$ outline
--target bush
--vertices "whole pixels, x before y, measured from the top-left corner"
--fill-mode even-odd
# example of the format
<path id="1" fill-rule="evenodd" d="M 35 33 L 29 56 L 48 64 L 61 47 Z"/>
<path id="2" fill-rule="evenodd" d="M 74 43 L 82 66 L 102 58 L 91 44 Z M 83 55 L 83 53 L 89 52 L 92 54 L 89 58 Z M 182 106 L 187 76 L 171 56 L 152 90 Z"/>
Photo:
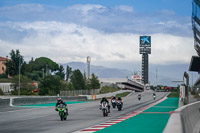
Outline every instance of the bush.
<path id="1" fill-rule="evenodd" d="M 32 93 L 33 89 L 25 88 L 20 88 L 20 95 L 35 95 Z M 18 95 L 18 90 L 16 89 L 10 93 L 13 95 Z"/>
<path id="2" fill-rule="evenodd" d="M 4 93 L 0 87 L 0 95 L 4 95 Z"/>
<path id="3" fill-rule="evenodd" d="M 5 74 L 0 74 L 0 78 L 7 78 L 9 77 Z"/>
<path id="4" fill-rule="evenodd" d="M 132 92 L 122 92 L 124 93 L 117 94 L 116 97 L 124 97 L 130 94 Z"/>
<path id="5" fill-rule="evenodd" d="M 114 92 L 120 90 L 120 88 L 114 88 L 109 86 L 106 86 L 102 87 L 102 89 L 100 91 L 101 94 L 112 92 Z"/>
<path id="6" fill-rule="evenodd" d="M 191 92 L 192 95 L 195 95 L 195 91 L 193 89 Z"/>
<path id="7" fill-rule="evenodd" d="M 166 97 L 179 97 L 179 92 L 172 92 Z"/>

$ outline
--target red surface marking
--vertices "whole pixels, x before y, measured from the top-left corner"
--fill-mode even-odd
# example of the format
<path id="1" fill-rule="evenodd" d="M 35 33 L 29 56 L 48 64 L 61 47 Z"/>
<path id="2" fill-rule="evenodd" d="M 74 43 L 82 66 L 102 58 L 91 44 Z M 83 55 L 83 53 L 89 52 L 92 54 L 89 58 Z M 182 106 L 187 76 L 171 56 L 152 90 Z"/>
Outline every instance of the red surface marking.
<path id="1" fill-rule="evenodd" d="M 170 112 L 170 116 L 174 113 L 182 113 L 179 111 L 170 111 L 169 114 Z"/>
<path id="2" fill-rule="evenodd" d="M 131 117 L 129 117 L 124 118 L 127 119 Z"/>
<path id="3" fill-rule="evenodd" d="M 99 124 L 102 125 L 114 125 L 112 124 Z"/>
<path id="4" fill-rule="evenodd" d="M 108 123 L 120 123 L 118 122 L 105 122 Z"/>
<path id="5" fill-rule="evenodd" d="M 110 120 L 113 121 L 124 121 L 121 119 L 117 119 L 115 120 Z"/>
<path id="6" fill-rule="evenodd" d="M 83 131 L 97 131 L 101 129 L 83 129 L 85 130 L 80 130 Z"/>
<path id="7" fill-rule="evenodd" d="M 144 114 L 169 114 L 169 112 L 141 112 Z"/>
<path id="8" fill-rule="evenodd" d="M 113 122 L 119 122 L 124 121 L 122 120 L 120 121 L 110 121 Z"/>
<path id="9" fill-rule="evenodd" d="M 110 127 L 108 125 L 106 126 L 95 126 L 91 128 L 103 128 Z"/>

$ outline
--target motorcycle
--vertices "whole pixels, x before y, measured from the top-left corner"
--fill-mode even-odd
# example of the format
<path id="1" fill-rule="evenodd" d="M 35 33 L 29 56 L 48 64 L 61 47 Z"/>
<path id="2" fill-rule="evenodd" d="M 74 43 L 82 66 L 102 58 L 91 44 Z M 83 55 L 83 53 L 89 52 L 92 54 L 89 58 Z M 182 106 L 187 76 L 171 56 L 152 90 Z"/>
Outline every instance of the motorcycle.
<path id="1" fill-rule="evenodd" d="M 111 102 L 114 109 L 116 106 L 116 99 L 112 99 L 112 100 Z"/>
<path id="2" fill-rule="evenodd" d="M 102 102 L 101 107 L 102 112 L 104 117 L 107 116 L 108 116 L 108 106 L 107 102 Z"/>
<path id="3" fill-rule="evenodd" d="M 138 95 L 138 100 L 141 100 L 141 95 Z"/>
<path id="4" fill-rule="evenodd" d="M 154 101 L 156 98 L 155 94 L 153 97 Z"/>
<path id="5" fill-rule="evenodd" d="M 60 104 L 59 106 L 58 104 L 57 110 L 58 110 L 61 121 L 68 119 L 67 118 L 67 113 L 68 115 L 67 110 L 67 109 L 65 105 L 64 104 Z"/>
<path id="6" fill-rule="evenodd" d="M 121 111 L 122 107 L 122 103 L 123 104 L 121 101 L 117 101 L 117 105 L 118 111 Z"/>
<path id="7" fill-rule="evenodd" d="M 138 100 L 142 99 L 140 98 L 142 97 L 138 97 Z"/>

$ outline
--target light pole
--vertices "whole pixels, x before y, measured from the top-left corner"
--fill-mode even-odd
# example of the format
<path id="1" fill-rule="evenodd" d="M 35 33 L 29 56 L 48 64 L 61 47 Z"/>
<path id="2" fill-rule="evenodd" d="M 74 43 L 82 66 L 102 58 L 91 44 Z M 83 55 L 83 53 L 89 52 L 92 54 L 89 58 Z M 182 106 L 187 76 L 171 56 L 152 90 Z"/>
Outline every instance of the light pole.
<path id="1" fill-rule="evenodd" d="M 157 68 L 156 71 L 156 89 L 158 85 L 157 80 Z"/>
<path id="2" fill-rule="evenodd" d="M 91 57 L 89 56 L 87 56 L 87 60 L 88 68 L 88 80 L 90 77 L 90 67 Z"/>

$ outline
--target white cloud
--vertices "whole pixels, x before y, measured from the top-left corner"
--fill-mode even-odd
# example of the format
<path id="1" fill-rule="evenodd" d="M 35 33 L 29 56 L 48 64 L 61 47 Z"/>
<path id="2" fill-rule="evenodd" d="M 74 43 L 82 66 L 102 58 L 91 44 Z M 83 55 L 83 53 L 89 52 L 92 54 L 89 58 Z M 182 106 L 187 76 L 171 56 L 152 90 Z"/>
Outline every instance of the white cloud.
<path id="1" fill-rule="evenodd" d="M 125 5 L 119 5 L 121 6 L 117 6 L 116 9 L 126 12 L 133 12 L 133 10 L 134 12 L 133 7 Z"/>
<path id="2" fill-rule="evenodd" d="M 47 21 L 53 21 L 58 22 L 73 23 L 77 25 L 80 25 L 94 29 L 103 31 L 109 33 L 124 33 L 147 34 L 151 34 L 160 33 L 171 34 L 180 36 L 192 36 L 191 23 L 190 17 L 179 16 L 173 12 L 169 10 L 163 10 L 155 12 L 145 12 L 141 13 L 141 12 L 134 11 L 133 7 L 125 5 L 122 5 L 114 7 L 106 7 L 101 5 L 91 4 L 87 4 L 83 5 L 79 4 L 61 8 L 51 7 L 43 5 L 37 4 L 22 4 L 20 5 L 4 7 L 0 7 L 0 20 L 4 22 L 9 22 L 7 21 L 16 22 L 24 22 Z"/>
<path id="3" fill-rule="evenodd" d="M 94 12 L 94 10 L 99 11 L 99 13 L 104 11 L 104 10 L 107 8 L 101 5 L 89 4 L 84 5 L 78 4 L 76 5 L 75 5 L 67 7 L 67 10 L 71 10 L 77 12 L 75 11 L 82 13 L 82 14 L 87 15 L 89 11 L 93 10 Z"/>
<path id="4" fill-rule="evenodd" d="M 66 23 L 51 21 L 46 22 L 44 21 L 37 21 L 35 22 L 31 22 L 13 23 L 13 25 L 20 28 L 20 30 L 28 31 L 30 30 L 35 34 L 28 34 L 19 42 L 12 42 L 4 40 L 0 40 L 0 45 L 3 56 L 7 55 L 13 49 L 19 49 L 26 59 L 26 60 L 30 60 L 32 56 L 34 58 L 43 56 L 51 58 L 55 61 L 60 63 L 64 63 L 72 61 L 81 61 L 85 62 L 87 55 L 91 56 L 93 62 L 141 62 L 141 56 L 139 53 L 139 35 L 132 33 L 106 33 L 98 30 L 75 24 L 71 23 Z M 191 55 L 195 54 L 193 46 L 193 37 L 185 37 L 170 35 L 168 34 L 158 33 L 156 34 L 151 34 L 152 38 L 152 53 L 149 57 L 151 63 L 156 64 L 183 63 L 187 62 L 188 64 L 190 61 Z"/>

